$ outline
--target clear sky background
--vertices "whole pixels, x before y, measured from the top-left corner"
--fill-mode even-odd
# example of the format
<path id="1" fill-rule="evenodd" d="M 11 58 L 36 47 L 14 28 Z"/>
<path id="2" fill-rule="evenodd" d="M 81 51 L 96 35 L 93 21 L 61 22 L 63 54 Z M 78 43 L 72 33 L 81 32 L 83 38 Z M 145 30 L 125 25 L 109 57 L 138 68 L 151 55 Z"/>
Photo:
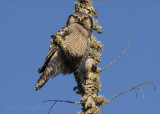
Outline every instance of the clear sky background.
<path id="1" fill-rule="evenodd" d="M 65 76 L 61 75 L 49 81 L 43 88 L 38 91 L 34 91 L 35 84 L 40 76 L 37 71 L 39 67 L 41 67 L 48 52 L 50 41 L 50 36 L 55 33 L 65 25 L 65 22 L 69 15 L 73 13 L 75 1 L 66 1 L 52 1 L 42 2 L 34 1 L 30 2 L 24 1 L 21 2 L 17 1 L 0 1 L 0 78 L 0 114 L 47 114 L 50 107 L 53 103 L 51 102 L 40 105 L 37 105 L 44 100 L 53 99 L 80 101 L 81 96 L 76 94 L 73 89 L 76 85 L 76 83 L 73 75 L 69 75 Z M 128 39 L 130 39 L 130 46 L 126 53 L 120 60 L 103 72 L 101 74 L 101 78 L 102 86 L 100 94 L 109 99 L 114 95 L 142 82 L 154 80 L 160 80 L 160 6 L 160 2 L 140 1 L 142 2 L 110 1 L 100 1 L 96 0 L 93 4 L 99 13 L 99 24 L 103 26 L 103 34 L 100 35 L 95 32 L 94 33 L 98 40 L 101 40 L 104 45 L 104 49 L 99 66 L 102 68 L 114 60 L 121 54 L 128 44 Z M 141 92 L 138 91 L 138 96 L 137 98 L 134 90 L 115 99 L 103 108 L 101 114 L 160 114 L 160 86 L 157 83 L 157 88 L 155 92 L 152 85 L 145 85 L 141 88 L 144 92 L 145 95 L 143 100 Z M 52 109 L 51 114 L 74 114 L 82 109 L 80 105 L 76 105 L 64 103 L 57 103 L 55 107 Z"/>

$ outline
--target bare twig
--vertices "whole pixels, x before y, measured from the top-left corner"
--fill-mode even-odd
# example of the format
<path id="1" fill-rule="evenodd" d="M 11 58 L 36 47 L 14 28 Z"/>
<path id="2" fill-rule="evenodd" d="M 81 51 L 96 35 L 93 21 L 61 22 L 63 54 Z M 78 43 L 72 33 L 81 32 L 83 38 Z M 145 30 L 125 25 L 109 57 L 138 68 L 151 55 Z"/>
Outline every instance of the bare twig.
<path id="1" fill-rule="evenodd" d="M 63 100 L 47 100 L 40 103 L 41 104 L 42 104 L 46 102 L 62 102 L 74 104 L 82 104 L 80 102 L 76 102 Z"/>
<path id="2" fill-rule="evenodd" d="M 154 85 L 153 82 L 150 82 L 150 84 L 152 84 L 154 88 L 154 92 L 156 89 L 155 83 Z"/>
<path id="3" fill-rule="evenodd" d="M 136 99 L 138 95 L 138 94 L 136 89 L 134 87 L 133 91 L 134 90 L 136 94 Z"/>
<path id="4" fill-rule="evenodd" d="M 140 90 L 142 93 L 144 98 L 144 94 L 143 91 L 138 87 L 145 84 L 150 84 L 154 86 L 155 89 L 155 85 L 152 83 L 156 83 L 156 82 L 160 83 L 160 81 L 147 81 L 149 82 L 144 82 L 137 85 L 133 87 L 118 94 L 114 96 L 110 99 L 105 101 L 106 102 L 102 104 L 98 110 L 99 113 L 103 107 L 112 100 L 117 97 L 123 94 L 132 90 L 135 90 L 136 88 Z M 137 92 L 136 90 L 136 94 L 137 96 Z"/>
<path id="5" fill-rule="evenodd" d="M 51 110 L 55 105 L 57 102 L 56 100 L 50 108 L 48 112 L 48 114 L 49 114 Z"/>
<path id="6" fill-rule="evenodd" d="M 82 104 L 79 102 L 75 102 L 63 100 L 47 100 L 42 102 L 38 105 L 40 105 L 47 102 L 54 102 L 52 106 L 50 108 L 48 112 L 48 114 L 50 113 L 51 109 L 55 106 L 57 102 L 62 102 L 74 104 Z"/>
<path id="7" fill-rule="evenodd" d="M 141 88 L 140 89 L 137 85 L 136 89 L 137 87 L 138 91 L 139 89 L 142 94 L 142 98 L 144 99 L 144 93 Z"/>
<path id="8" fill-rule="evenodd" d="M 118 60 L 122 57 L 129 47 L 130 45 L 130 41 L 128 41 L 128 44 L 124 51 L 120 54 L 120 56 L 111 63 L 105 67 L 101 69 L 101 72 L 112 65 Z"/>

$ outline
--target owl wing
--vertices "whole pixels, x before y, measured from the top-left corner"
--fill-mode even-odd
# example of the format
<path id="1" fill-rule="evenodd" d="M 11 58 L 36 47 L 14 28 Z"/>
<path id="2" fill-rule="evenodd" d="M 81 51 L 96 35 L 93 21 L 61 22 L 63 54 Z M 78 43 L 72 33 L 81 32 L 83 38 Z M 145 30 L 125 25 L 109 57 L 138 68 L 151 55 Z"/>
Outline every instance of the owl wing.
<path id="1" fill-rule="evenodd" d="M 58 36 L 63 38 L 65 38 L 63 37 L 67 35 L 69 31 L 68 32 L 68 27 L 63 27 L 63 28 L 59 30 L 56 34 L 51 36 L 51 41 L 48 55 L 47 56 L 45 59 L 44 63 L 41 68 L 38 69 L 39 74 L 40 73 L 44 72 L 44 71 L 46 68 L 51 58 L 59 48 L 55 43 L 54 45 L 53 37 Z"/>
<path id="2" fill-rule="evenodd" d="M 41 68 L 38 69 L 38 72 L 41 73 L 43 72 L 48 64 L 50 59 L 58 49 L 58 47 L 56 46 L 52 46 L 50 49 L 48 54 L 46 58 L 45 59 L 44 63 Z"/>

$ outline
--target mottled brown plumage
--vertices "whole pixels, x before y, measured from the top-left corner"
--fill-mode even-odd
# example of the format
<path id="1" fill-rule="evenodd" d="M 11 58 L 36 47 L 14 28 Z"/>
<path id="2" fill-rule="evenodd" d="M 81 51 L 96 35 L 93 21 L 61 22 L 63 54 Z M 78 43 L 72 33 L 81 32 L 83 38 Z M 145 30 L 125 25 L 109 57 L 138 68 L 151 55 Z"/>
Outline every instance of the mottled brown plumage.
<path id="1" fill-rule="evenodd" d="M 82 12 L 78 12 L 68 17 L 70 18 L 68 18 L 66 25 L 66 26 L 59 30 L 56 34 L 51 36 L 52 40 L 51 38 L 50 50 L 47 56 L 43 65 L 38 71 L 39 73 L 43 73 L 42 74 L 37 83 L 35 89 L 37 90 L 43 86 L 49 79 L 50 77 L 54 77 L 61 73 L 64 74 L 69 74 L 78 71 L 78 69 L 82 67 L 87 59 L 89 54 L 90 43 L 90 39 L 92 34 L 93 25 L 92 18 L 88 15 Z M 61 43 L 57 43 L 56 40 L 57 37 L 62 39 L 62 41 Z"/>

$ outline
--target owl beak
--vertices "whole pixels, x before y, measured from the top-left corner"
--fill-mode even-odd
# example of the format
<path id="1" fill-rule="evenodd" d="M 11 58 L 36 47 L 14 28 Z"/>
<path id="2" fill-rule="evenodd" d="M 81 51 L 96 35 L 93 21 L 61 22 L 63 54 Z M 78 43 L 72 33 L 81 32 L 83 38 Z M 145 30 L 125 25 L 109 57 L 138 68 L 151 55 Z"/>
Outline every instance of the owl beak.
<path id="1" fill-rule="evenodd" d="M 81 16 L 79 19 L 80 23 L 83 19 Z"/>

